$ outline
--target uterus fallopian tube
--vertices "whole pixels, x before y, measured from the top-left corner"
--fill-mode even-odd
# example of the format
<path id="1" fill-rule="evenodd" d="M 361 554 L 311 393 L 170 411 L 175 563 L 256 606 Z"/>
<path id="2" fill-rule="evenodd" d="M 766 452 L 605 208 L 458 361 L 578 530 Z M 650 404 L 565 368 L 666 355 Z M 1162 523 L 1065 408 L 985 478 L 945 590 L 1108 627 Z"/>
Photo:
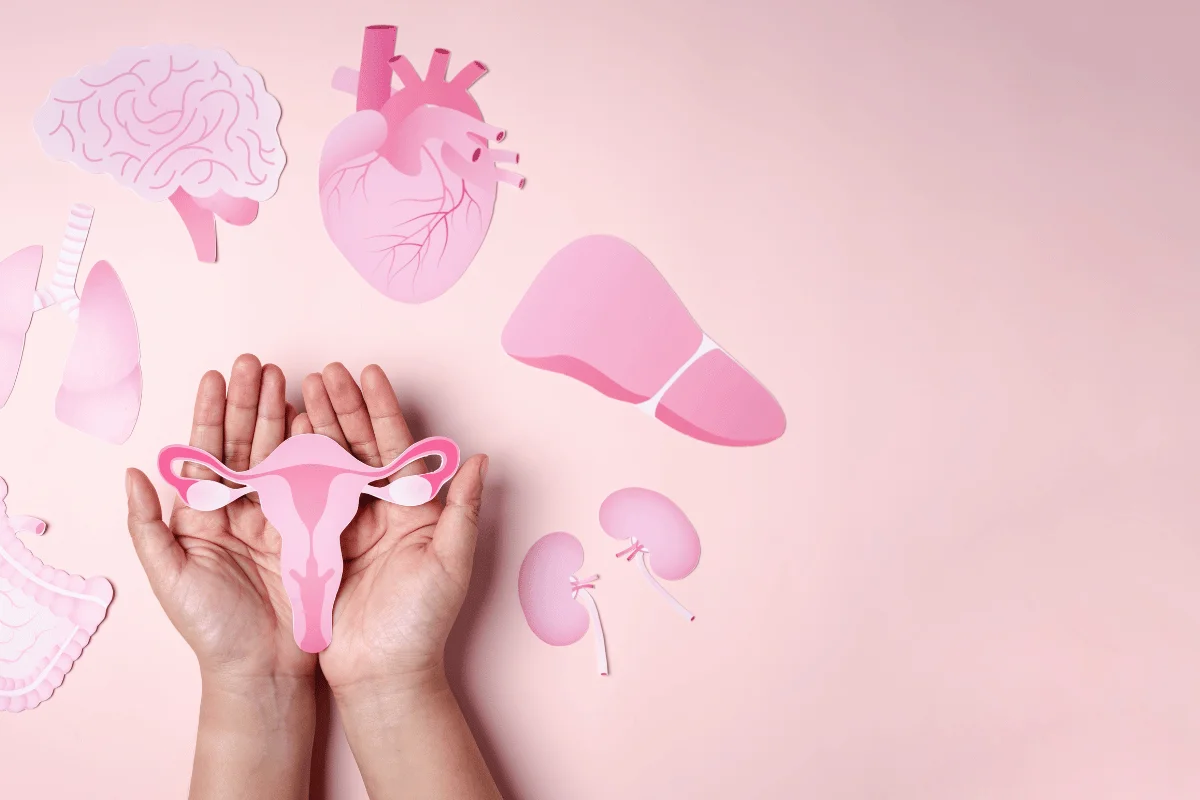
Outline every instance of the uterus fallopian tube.
<path id="1" fill-rule="evenodd" d="M 206 451 L 183 445 L 170 445 L 159 452 L 158 470 L 189 507 L 203 512 L 220 509 L 248 494 L 257 491 L 264 516 L 281 536 L 281 577 L 292 607 L 293 637 L 303 651 L 316 654 L 330 645 L 333 633 L 333 604 L 342 578 L 343 564 L 340 536 L 359 511 L 359 497 L 363 494 L 403 506 L 419 506 L 433 499 L 459 468 L 460 448 L 448 437 L 432 437 L 416 442 L 390 463 L 378 468 L 365 465 L 330 438 L 317 434 L 301 434 L 287 439 L 258 465 L 242 472 L 231 470 Z M 220 481 L 182 477 L 171 469 L 175 461 L 190 461 L 207 467 L 224 479 L 240 486 L 230 487 Z M 382 487 L 370 484 L 388 478 L 421 459 L 434 456 L 441 459 L 436 471 L 402 476 Z"/>

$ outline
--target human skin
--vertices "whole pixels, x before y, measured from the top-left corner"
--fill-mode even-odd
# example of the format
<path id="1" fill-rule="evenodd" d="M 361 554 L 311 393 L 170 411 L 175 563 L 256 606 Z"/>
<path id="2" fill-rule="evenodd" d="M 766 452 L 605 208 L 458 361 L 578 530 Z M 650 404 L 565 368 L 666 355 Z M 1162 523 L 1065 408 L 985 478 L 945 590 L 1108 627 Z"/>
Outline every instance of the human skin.
<path id="1" fill-rule="evenodd" d="M 414 797 L 499 798 L 499 794 L 444 676 L 444 644 L 465 596 L 473 560 L 486 457 L 474 456 L 464 463 L 448 488 L 447 501 L 405 508 L 364 496 L 359 513 L 341 536 L 346 570 L 335 606 L 333 643 L 319 658 L 371 798 L 378 800 Z M 173 624 L 196 653 L 202 675 L 202 697 L 191 789 L 191 798 L 307 798 L 315 721 L 315 656 L 301 651 L 292 638 L 290 608 L 279 574 L 280 535 L 268 524 L 253 493 L 218 511 L 198 512 L 176 501 L 169 523 L 164 523 L 156 492 L 141 470 L 127 472 L 130 536 L 155 593 Z M 247 354 L 235 360 L 228 386 L 219 372 L 205 373 L 198 390 L 190 444 L 211 453 L 232 469 L 245 470 L 263 460 L 289 434 L 317 432 L 335 439 L 363 462 L 378 466 L 403 451 L 413 440 L 385 374 L 376 366 L 366 367 L 359 386 L 341 363 L 303 380 L 304 414 L 286 404 L 283 372 Z M 208 470 L 187 464 L 186 476 L 214 478 Z M 422 471 L 419 464 L 393 477 Z"/>

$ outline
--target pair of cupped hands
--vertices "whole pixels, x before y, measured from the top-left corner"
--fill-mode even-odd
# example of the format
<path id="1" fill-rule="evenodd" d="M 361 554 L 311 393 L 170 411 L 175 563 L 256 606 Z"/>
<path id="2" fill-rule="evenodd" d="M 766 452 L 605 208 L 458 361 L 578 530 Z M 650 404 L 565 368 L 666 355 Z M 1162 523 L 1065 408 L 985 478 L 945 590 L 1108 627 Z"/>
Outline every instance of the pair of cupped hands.
<path id="1" fill-rule="evenodd" d="M 363 496 L 358 514 L 342 535 L 344 574 L 334 607 L 332 644 L 318 655 L 302 652 L 293 640 L 290 604 L 280 578 L 280 535 L 264 517 L 255 493 L 216 511 L 195 511 L 177 500 L 165 523 L 156 491 L 142 471 L 128 469 L 129 531 L 154 593 L 171 621 L 197 655 L 203 676 L 240 685 L 312 680 L 318 663 L 335 697 L 356 691 L 369 695 L 444 679 L 443 653 L 446 640 L 463 602 L 473 561 L 487 456 L 467 458 L 450 484 L 445 505 L 436 500 L 418 507 L 406 507 Z M 392 461 L 414 441 L 386 375 L 377 365 L 365 368 L 358 383 L 339 362 L 306 377 L 301 385 L 305 411 L 299 413 L 285 399 L 285 377 L 278 367 L 244 354 L 235 361 L 228 384 L 218 371 L 204 374 L 197 392 L 190 444 L 207 451 L 233 470 L 243 471 L 258 464 L 289 436 L 313 432 L 332 438 L 363 462 L 377 467 Z M 188 463 L 186 477 L 217 479 L 211 471 Z M 415 465 L 392 477 L 423 471 Z"/>

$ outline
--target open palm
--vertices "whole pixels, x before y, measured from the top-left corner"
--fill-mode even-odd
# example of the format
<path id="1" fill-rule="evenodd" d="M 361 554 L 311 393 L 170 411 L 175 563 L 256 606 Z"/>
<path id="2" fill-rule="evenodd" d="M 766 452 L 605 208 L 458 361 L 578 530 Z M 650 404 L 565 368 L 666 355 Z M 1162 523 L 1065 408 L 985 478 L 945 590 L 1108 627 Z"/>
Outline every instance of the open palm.
<path id="1" fill-rule="evenodd" d="M 341 587 L 335 602 L 333 642 L 319 655 L 323 673 L 333 690 L 435 674 L 441 667 L 445 642 L 463 601 L 472 567 L 485 458 L 477 455 L 465 461 L 450 485 L 445 506 L 438 500 L 416 507 L 401 506 L 363 495 L 359 512 L 341 537 L 345 563 Z M 364 463 L 378 467 L 394 459 L 414 442 L 391 386 L 381 368 L 372 365 L 363 371 L 360 388 L 343 365 L 334 363 L 305 379 L 302 389 L 306 411 L 294 419 L 291 434 L 318 433 L 334 439 Z M 388 479 L 424 471 L 419 461 Z"/>
<path id="2" fill-rule="evenodd" d="M 129 526 L 134 545 L 156 595 L 170 619 L 196 653 L 202 667 L 247 676 L 312 676 L 316 658 L 298 649 L 292 637 L 290 607 L 280 579 L 280 535 L 266 522 L 256 497 L 242 498 L 218 511 L 193 511 L 177 499 L 168 525 L 163 522 L 158 497 L 146 475 L 132 468 L 127 476 L 130 505 Z M 234 470 L 245 470 L 261 461 L 284 440 L 295 413 L 285 402 L 285 377 L 275 365 L 262 366 L 254 356 L 244 355 L 235 360 L 228 387 L 219 372 L 209 372 L 202 377 L 197 394 L 190 444 L 213 455 Z M 188 463 L 183 474 L 195 478 L 216 478 L 208 469 Z"/>

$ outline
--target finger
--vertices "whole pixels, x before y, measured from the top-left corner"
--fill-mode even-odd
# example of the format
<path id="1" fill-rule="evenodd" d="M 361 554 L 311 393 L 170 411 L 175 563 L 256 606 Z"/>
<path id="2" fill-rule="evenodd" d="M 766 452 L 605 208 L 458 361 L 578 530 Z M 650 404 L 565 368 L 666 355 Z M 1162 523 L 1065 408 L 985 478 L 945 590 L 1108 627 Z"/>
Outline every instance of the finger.
<path id="1" fill-rule="evenodd" d="M 128 500 L 128 528 L 134 548 L 155 593 L 160 599 L 182 572 L 186 562 L 186 555 L 167 526 L 163 522 L 159 498 L 145 474 L 136 469 L 128 469 L 126 473 L 126 485 Z"/>
<path id="2" fill-rule="evenodd" d="M 302 392 L 307 416 L 313 431 L 333 439 L 343 447 L 349 449 L 345 436 L 339 425 L 338 420 L 321 375 L 316 372 L 305 377 L 302 386 Z"/>
<path id="3" fill-rule="evenodd" d="M 310 434 L 314 432 L 311 422 L 306 412 L 301 412 L 294 418 L 291 428 L 291 435 Z"/>
<path id="4" fill-rule="evenodd" d="M 435 528 L 432 541 L 432 550 L 445 571 L 465 591 L 470 578 L 477 541 L 483 486 L 488 464 L 488 456 L 476 455 L 466 461 L 450 483 L 445 507 Z"/>
<path id="5" fill-rule="evenodd" d="M 209 371 L 202 376 L 197 392 L 192 429 L 189 440 L 190 445 L 207 452 L 218 460 L 222 459 L 224 438 L 224 420 L 226 400 L 225 379 L 218 371 Z M 185 477 L 196 479 L 219 480 L 218 476 L 210 469 L 191 462 L 185 462 L 181 474 Z"/>
<path id="6" fill-rule="evenodd" d="M 361 379 L 363 396 L 375 436 L 382 465 L 392 461 L 413 443 L 414 439 L 402 413 L 394 391 L 384 371 L 377 365 L 370 365 L 364 369 Z M 393 475 L 389 481 L 407 474 L 418 474 L 426 471 L 419 461 Z"/>
<path id="7" fill-rule="evenodd" d="M 350 452 L 363 462 L 375 467 L 382 465 L 371 419 L 367 410 L 362 392 L 350 373 L 341 363 L 334 363 L 327 366 L 321 376 L 341 428 L 349 445 Z"/>
<path id="8" fill-rule="evenodd" d="M 249 468 L 254 434 L 258 413 L 258 407 L 262 378 L 262 366 L 258 358 L 250 354 L 243 354 L 236 359 L 231 371 L 225 415 L 224 454 L 223 462 L 233 471 L 243 471 Z"/>
<path id="9" fill-rule="evenodd" d="M 257 413 L 250 452 L 249 466 L 254 466 L 261 462 L 277 447 L 282 443 L 287 434 L 289 420 L 287 419 L 288 407 L 285 396 L 286 380 L 284 375 L 277 365 L 267 364 L 262 368 L 260 392 L 258 399 Z"/>
<path id="10" fill-rule="evenodd" d="M 293 426 L 298 413 L 295 407 L 290 402 L 286 404 L 285 425 L 285 431 L 287 431 L 289 435 L 294 435 Z"/>

